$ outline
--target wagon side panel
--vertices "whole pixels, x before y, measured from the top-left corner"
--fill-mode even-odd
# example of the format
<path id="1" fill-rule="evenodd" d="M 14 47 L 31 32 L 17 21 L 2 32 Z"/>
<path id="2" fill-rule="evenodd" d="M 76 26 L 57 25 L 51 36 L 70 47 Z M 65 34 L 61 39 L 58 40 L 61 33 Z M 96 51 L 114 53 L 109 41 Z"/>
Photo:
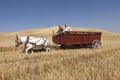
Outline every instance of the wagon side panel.
<path id="1" fill-rule="evenodd" d="M 53 35 L 52 39 L 55 44 L 65 44 L 65 35 L 63 34 L 59 34 L 54 36 Z"/>
<path id="2" fill-rule="evenodd" d="M 83 33 L 82 36 L 82 44 L 89 44 L 89 33 Z"/>
<path id="3" fill-rule="evenodd" d="M 81 44 L 82 40 L 82 35 L 78 34 L 66 34 L 66 40 L 65 44 L 68 45 L 72 45 Z"/>
<path id="4" fill-rule="evenodd" d="M 96 39 L 100 41 L 101 39 L 101 33 L 96 33 L 95 38 Z"/>
<path id="5" fill-rule="evenodd" d="M 89 44 L 93 44 L 91 43 L 95 40 L 99 40 L 100 42 L 101 37 L 101 33 L 93 33 L 95 32 L 89 34 Z"/>
<path id="6" fill-rule="evenodd" d="M 72 32 L 74 31 L 70 32 L 63 33 L 53 36 L 53 41 L 55 44 L 66 45 L 92 45 L 93 41 L 96 40 L 100 41 L 101 37 L 101 34 L 103 33 L 99 32 L 74 32 L 76 31 Z"/>

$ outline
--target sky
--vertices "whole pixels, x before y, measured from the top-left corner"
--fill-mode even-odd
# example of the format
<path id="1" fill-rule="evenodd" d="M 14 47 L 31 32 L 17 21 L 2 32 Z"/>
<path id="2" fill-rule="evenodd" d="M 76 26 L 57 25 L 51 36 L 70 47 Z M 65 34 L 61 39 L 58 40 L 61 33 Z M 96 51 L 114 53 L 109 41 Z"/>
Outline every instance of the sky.
<path id="1" fill-rule="evenodd" d="M 120 0 L 0 0 L 0 32 L 15 32 L 23 30 L 33 29 L 40 28 L 46 28 L 61 25 L 68 24 L 68 25 L 73 27 L 88 28 L 94 28 L 101 29 L 113 32 L 120 33 Z"/>

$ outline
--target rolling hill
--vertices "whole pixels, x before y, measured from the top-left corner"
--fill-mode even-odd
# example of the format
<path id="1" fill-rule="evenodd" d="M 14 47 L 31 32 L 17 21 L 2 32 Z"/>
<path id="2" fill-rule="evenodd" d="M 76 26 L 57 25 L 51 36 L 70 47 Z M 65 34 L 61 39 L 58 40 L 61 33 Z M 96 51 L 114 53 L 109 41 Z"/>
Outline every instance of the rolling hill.
<path id="1" fill-rule="evenodd" d="M 54 31 L 56 32 L 58 28 L 56 27 L 52 27 L 50 28 L 42 29 L 38 29 L 28 30 L 17 32 L 0 33 L 0 80 L 119 80 L 120 76 L 120 50 L 120 34 L 118 34 L 110 32 L 103 30 L 91 28 L 71 28 L 75 31 L 97 31 L 102 32 L 101 43 L 102 41 L 102 46 L 98 49 L 85 48 L 75 49 L 71 49 L 67 50 L 57 49 L 58 50 L 53 49 L 49 52 L 42 51 L 34 52 L 36 53 L 26 55 L 26 54 L 21 52 L 21 48 L 18 48 L 18 49 L 14 47 L 15 36 L 16 34 L 20 34 L 28 36 L 33 36 L 37 37 L 42 36 L 46 36 L 51 42 L 53 44 L 51 38 L 53 34 L 52 31 Z"/>
<path id="2" fill-rule="evenodd" d="M 0 35 L 0 47 L 14 46 L 15 36 L 17 34 L 28 36 L 32 36 L 39 37 L 44 36 L 51 40 L 52 42 L 51 36 L 52 38 L 53 32 L 54 31 L 55 33 L 58 29 L 57 25 L 56 27 L 47 28 L 43 29 L 35 29 L 22 31 L 16 32 L 6 32 L 8 33 L 1 32 Z M 97 31 L 104 33 L 102 34 L 103 36 L 101 37 L 107 37 L 105 38 L 109 37 L 108 38 L 112 37 L 110 38 L 114 37 L 118 37 L 118 39 L 120 35 L 118 34 L 117 34 L 110 32 L 98 29 L 92 28 L 73 28 L 75 27 L 71 28 L 74 30 L 72 31 L 94 31 L 92 32 Z"/>

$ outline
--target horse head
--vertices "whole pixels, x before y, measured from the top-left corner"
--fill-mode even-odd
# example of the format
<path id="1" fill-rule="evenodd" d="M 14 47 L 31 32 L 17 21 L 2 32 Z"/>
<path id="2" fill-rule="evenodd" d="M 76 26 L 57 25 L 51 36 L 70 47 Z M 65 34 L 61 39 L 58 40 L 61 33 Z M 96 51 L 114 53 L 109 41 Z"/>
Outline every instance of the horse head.
<path id="1" fill-rule="evenodd" d="M 22 38 L 18 35 L 16 35 L 15 46 L 17 47 L 22 44 L 21 39 Z"/>

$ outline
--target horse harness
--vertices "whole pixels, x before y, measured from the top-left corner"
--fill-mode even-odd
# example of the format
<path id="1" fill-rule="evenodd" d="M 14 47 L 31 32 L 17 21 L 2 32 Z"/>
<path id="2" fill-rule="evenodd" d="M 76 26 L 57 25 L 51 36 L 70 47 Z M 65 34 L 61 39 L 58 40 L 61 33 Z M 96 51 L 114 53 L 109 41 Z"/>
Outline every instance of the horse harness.
<path id="1" fill-rule="evenodd" d="M 26 41 L 25 44 L 25 46 L 28 42 L 29 43 L 33 45 L 37 45 L 35 44 L 37 43 L 42 39 L 43 39 L 44 43 L 43 46 L 46 42 L 47 40 L 48 39 L 43 37 L 34 43 L 28 41 L 31 40 L 29 38 L 31 37 L 28 36 Z"/>

